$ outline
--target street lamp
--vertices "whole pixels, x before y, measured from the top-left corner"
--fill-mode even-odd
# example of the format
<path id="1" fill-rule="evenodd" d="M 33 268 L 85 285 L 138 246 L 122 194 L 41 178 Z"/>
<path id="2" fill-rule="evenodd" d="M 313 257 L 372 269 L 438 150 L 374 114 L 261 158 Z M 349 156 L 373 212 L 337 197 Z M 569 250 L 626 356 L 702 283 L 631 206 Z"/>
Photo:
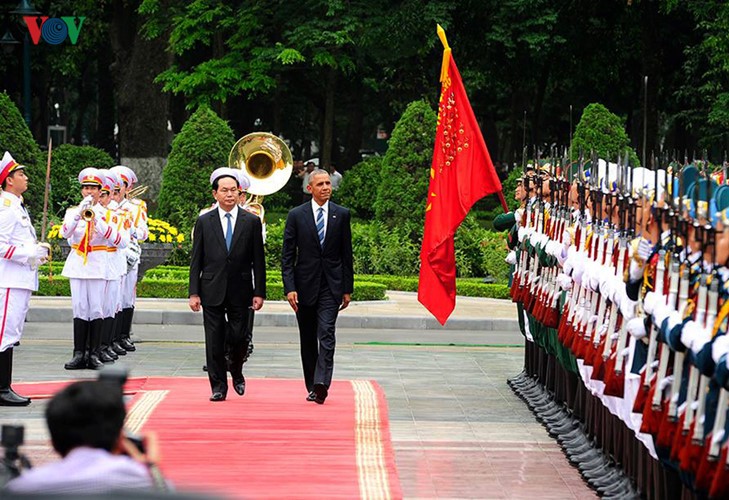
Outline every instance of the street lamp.
<path id="1" fill-rule="evenodd" d="M 31 124 L 31 81 L 30 58 L 30 40 L 28 31 L 25 31 L 23 39 L 23 104 L 24 118 L 29 128 Z M 35 10 L 30 0 L 21 0 L 16 9 L 10 12 L 10 14 L 17 16 L 21 19 L 25 16 L 37 16 L 41 12 Z"/>

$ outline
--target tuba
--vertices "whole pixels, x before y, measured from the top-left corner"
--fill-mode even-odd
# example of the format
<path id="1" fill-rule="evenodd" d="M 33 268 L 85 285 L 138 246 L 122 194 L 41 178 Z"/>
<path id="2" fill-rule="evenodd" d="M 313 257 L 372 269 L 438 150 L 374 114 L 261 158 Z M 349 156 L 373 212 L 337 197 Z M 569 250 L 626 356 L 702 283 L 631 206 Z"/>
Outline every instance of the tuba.
<path id="1" fill-rule="evenodd" d="M 256 132 L 247 135 L 238 140 L 230 151 L 228 163 L 229 167 L 244 170 L 250 181 L 249 194 L 253 195 L 246 203 L 243 208 L 259 216 L 263 222 L 264 212 L 262 202 L 265 195 L 273 194 L 284 187 L 292 174 L 293 166 L 293 158 L 289 148 L 283 140 L 273 134 L 262 132 Z"/>

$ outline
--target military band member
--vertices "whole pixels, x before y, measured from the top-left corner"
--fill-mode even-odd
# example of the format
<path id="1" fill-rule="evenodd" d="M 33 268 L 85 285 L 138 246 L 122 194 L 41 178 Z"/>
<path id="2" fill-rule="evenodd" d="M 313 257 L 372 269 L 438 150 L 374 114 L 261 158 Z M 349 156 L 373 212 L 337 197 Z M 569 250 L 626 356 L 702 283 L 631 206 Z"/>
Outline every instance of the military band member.
<path id="1" fill-rule="evenodd" d="M 148 239 L 147 212 L 146 204 L 140 200 L 132 200 L 128 198 L 127 194 L 137 181 L 137 175 L 128 167 L 119 165 L 110 169 L 121 178 L 122 182 L 118 196 L 119 210 L 127 212 L 127 216 L 131 222 L 129 230 L 131 243 L 125 252 L 130 267 L 122 279 L 122 297 L 121 328 L 119 344 L 127 351 L 135 351 L 136 349 L 131 339 L 131 328 L 136 298 L 136 287 L 139 265 L 139 259 L 141 251 L 139 245 Z"/>
<path id="2" fill-rule="evenodd" d="M 38 289 L 38 266 L 48 258 L 48 248 L 38 243 L 29 215 L 23 204 L 22 195 L 28 188 L 28 178 L 25 173 L 24 166 L 17 163 L 7 151 L 5 153 L 0 164 L 0 183 L 3 189 L 0 198 L 0 406 L 27 406 L 31 400 L 16 393 L 12 390 L 13 348 L 22 336 L 24 323 L 29 304 L 31 293 Z"/>
<path id="3" fill-rule="evenodd" d="M 109 263 L 107 270 L 107 284 L 104 303 L 104 314 L 101 347 L 99 357 L 102 362 L 109 363 L 113 362 L 120 356 L 126 355 L 127 351 L 118 343 L 120 339 L 115 336 L 115 322 L 121 309 L 121 286 L 122 278 L 127 272 L 127 263 L 124 251 L 111 242 L 107 245 L 107 255 Z M 105 210 L 103 218 L 106 222 L 114 227 L 125 240 L 129 239 L 128 231 L 130 224 L 125 212 L 118 211 L 118 204 L 113 200 L 114 191 L 119 192 L 121 181 L 115 173 L 109 170 L 101 170 L 105 181 L 101 189 L 100 204 Z"/>
<path id="4" fill-rule="evenodd" d="M 94 168 L 85 168 L 79 173 L 78 180 L 80 184 L 83 200 L 79 206 L 68 209 L 60 232 L 61 236 L 67 239 L 71 248 L 62 272 L 70 281 L 74 321 L 74 340 L 73 357 L 64 367 L 70 370 L 87 368 L 98 369 L 104 365 L 99 357 L 103 331 L 104 303 L 108 272 L 109 261 L 107 249 L 110 245 L 123 249 L 128 243 L 128 238 L 105 220 L 105 209 L 99 203 L 104 178 L 99 170 Z"/>

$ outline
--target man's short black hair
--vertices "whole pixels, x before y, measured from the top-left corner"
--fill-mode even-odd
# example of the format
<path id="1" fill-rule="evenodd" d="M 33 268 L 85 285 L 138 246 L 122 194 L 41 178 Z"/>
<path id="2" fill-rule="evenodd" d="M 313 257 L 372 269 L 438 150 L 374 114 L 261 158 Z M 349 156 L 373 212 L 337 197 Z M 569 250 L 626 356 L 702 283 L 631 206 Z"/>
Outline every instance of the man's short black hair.
<path id="1" fill-rule="evenodd" d="M 216 191 L 218 190 L 219 182 L 219 180 L 225 178 L 229 178 L 233 179 L 236 183 L 236 187 L 238 184 L 238 179 L 237 179 L 231 175 L 221 175 L 221 176 L 217 178 L 213 181 L 212 186 L 213 190 Z"/>
<path id="2" fill-rule="evenodd" d="M 24 169 L 17 169 L 7 175 L 0 186 L 3 190 L 5 190 L 7 186 L 7 179 L 12 178 L 13 178 L 16 173 L 23 170 Z"/>
<path id="3" fill-rule="evenodd" d="M 46 419 L 54 448 L 61 456 L 65 456 L 73 449 L 82 446 L 103 449 L 111 452 L 119 439 L 126 415 L 126 411 L 120 386 L 106 382 L 92 381 L 80 381 L 70 385 L 56 394 L 49 403 L 46 409 Z"/>

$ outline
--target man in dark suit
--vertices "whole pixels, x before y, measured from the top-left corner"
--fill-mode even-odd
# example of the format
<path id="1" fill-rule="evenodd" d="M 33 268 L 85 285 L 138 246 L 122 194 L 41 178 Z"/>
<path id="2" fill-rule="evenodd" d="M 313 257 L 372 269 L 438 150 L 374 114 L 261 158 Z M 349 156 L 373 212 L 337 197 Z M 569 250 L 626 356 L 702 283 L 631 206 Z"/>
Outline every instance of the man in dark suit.
<path id="1" fill-rule="evenodd" d="M 296 313 L 300 336 L 302 363 L 306 387 L 309 392 L 307 399 L 322 405 L 327 397 L 332 377 L 335 346 L 335 326 L 338 312 L 348 306 L 353 292 L 353 266 L 350 219 L 350 211 L 329 201 L 332 190 L 330 176 L 325 170 L 317 169 L 311 172 L 307 189 L 312 194 L 312 200 L 292 209 L 288 215 L 284 232 L 282 255 L 282 277 L 287 300 Z"/>
<path id="2" fill-rule="evenodd" d="M 223 401 L 226 397 L 228 387 L 226 373 L 225 348 L 227 328 L 230 342 L 230 368 L 234 389 L 241 397 L 245 391 L 245 381 L 242 371 L 243 358 L 248 349 L 245 332 L 251 310 L 260 310 L 265 298 L 266 274 L 261 222 L 257 216 L 241 209 L 238 205 L 238 173 L 235 169 L 219 168 L 211 176 L 214 197 L 219 204 L 216 208 L 200 216 L 195 225 L 190 269 L 189 304 L 192 311 L 199 311 L 202 305 L 205 335 L 207 368 L 212 392 L 211 401 Z"/>

